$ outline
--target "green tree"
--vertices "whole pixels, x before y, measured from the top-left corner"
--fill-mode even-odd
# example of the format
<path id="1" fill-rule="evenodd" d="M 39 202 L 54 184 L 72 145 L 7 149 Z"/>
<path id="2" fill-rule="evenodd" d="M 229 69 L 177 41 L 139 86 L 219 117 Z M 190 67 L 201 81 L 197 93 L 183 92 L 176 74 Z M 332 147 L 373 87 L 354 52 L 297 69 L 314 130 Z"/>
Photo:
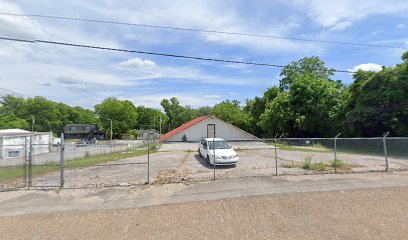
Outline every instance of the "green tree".
<path id="1" fill-rule="evenodd" d="M 62 103 L 57 103 L 46 99 L 42 97 L 26 98 L 10 96 L 11 95 L 3 97 L 0 101 L 0 128 L 20 128 L 28 130 L 41 131 L 51 131 L 58 134 L 62 132 L 66 124 L 75 123 L 96 123 L 96 118 L 95 113 L 89 110 L 78 107 L 72 107 Z"/>
<path id="2" fill-rule="evenodd" d="M 153 128 L 159 131 L 160 127 L 160 119 L 162 120 L 161 124 L 161 128 L 162 130 L 166 130 L 166 127 L 168 122 L 168 118 L 166 114 L 159 110 L 142 106 L 139 106 L 135 109 L 138 113 L 138 128 L 141 129 L 149 129 Z"/>
<path id="3" fill-rule="evenodd" d="M 284 67 L 279 76 L 284 76 L 280 81 L 280 87 L 279 85 L 280 90 L 287 90 L 294 80 L 295 79 L 303 78 L 305 76 L 311 77 L 315 79 L 329 79 L 334 73 L 334 69 L 329 69 L 325 67 L 325 63 L 318 58 L 320 57 L 314 56 L 310 57 L 305 57 L 300 60 L 295 62 L 295 61 L 289 64 Z"/>
<path id="4" fill-rule="evenodd" d="M 369 72 L 359 71 L 353 75 L 354 81 L 346 91 L 345 95 L 347 104 L 343 109 L 343 115 L 345 119 L 343 126 L 344 131 L 353 136 L 358 136 L 371 137 L 380 136 L 385 132 L 389 131 L 393 136 L 408 136 L 408 130 L 408 51 L 401 56 L 404 62 L 393 67 L 384 68 L 379 72 Z"/>
<path id="5" fill-rule="evenodd" d="M 213 110 L 213 114 L 217 117 L 229 123 L 246 131 L 250 131 L 251 129 L 251 118 L 250 114 L 242 109 L 239 101 L 235 100 L 232 101 L 226 100 L 214 106 Z"/>
<path id="6" fill-rule="evenodd" d="M 266 110 L 261 116 L 261 125 L 264 131 L 270 135 L 283 132 L 295 137 L 330 136 L 334 135 L 332 126 L 335 119 L 337 106 L 341 103 L 341 97 L 344 87 L 341 81 L 334 81 L 330 77 L 333 73 L 333 71 L 325 67 L 323 62 L 317 57 L 311 57 L 302 59 L 297 62 L 293 62 L 285 67 L 282 71 L 281 76 L 285 76 L 280 82 L 280 92 L 276 98 L 266 106 Z"/>
<path id="7" fill-rule="evenodd" d="M 267 104 L 274 100 L 277 96 L 279 92 L 279 88 L 275 86 L 271 88 L 269 88 L 264 92 L 263 97 L 255 97 L 255 99 L 251 100 L 247 100 L 244 110 L 250 114 L 252 118 L 251 121 L 251 133 L 257 136 L 264 136 L 265 134 L 261 126 L 260 120 L 261 121 L 260 117 L 265 111 Z"/>
<path id="8" fill-rule="evenodd" d="M 108 137 L 110 134 L 110 125 L 112 120 L 113 137 L 120 137 L 121 134 L 126 133 L 130 130 L 134 129 L 137 125 L 138 115 L 136 108 L 131 102 L 126 100 L 122 101 L 112 97 L 107 97 L 103 102 L 99 104 L 94 106 L 96 114 L 99 118 L 99 122 Z"/>
<path id="9" fill-rule="evenodd" d="M 192 116 L 188 113 L 188 111 L 185 107 L 181 106 L 177 98 L 174 97 L 169 100 L 168 99 L 164 99 L 161 101 L 161 105 L 163 108 L 168 118 L 168 121 L 171 126 L 171 130 L 172 129 L 176 128 L 189 121 L 192 120 Z"/>

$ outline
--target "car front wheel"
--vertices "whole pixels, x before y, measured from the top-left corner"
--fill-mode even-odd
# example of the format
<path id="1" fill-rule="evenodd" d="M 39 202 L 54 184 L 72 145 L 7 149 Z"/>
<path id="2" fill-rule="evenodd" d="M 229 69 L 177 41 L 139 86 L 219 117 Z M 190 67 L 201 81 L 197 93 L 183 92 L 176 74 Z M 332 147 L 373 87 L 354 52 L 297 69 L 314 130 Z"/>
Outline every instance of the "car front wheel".
<path id="1" fill-rule="evenodd" d="M 208 155 L 207 156 L 206 160 L 209 165 L 211 165 L 210 158 Z"/>

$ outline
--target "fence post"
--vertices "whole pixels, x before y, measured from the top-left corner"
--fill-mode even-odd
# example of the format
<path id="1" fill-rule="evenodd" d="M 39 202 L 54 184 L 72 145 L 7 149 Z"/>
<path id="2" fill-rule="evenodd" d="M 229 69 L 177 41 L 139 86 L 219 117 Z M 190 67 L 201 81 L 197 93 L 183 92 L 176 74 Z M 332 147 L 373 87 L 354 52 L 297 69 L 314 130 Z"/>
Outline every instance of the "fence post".
<path id="1" fill-rule="evenodd" d="M 29 189 L 32 185 L 32 154 L 33 150 L 32 141 L 32 135 L 30 135 L 30 144 L 29 151 L 28 168 L 28 187 Z"/>
<path id="2" fill-rule="evenodd" d="M 62 189 L 64 186 L 64 154 L 65 148 L 64 137 L 64 133 L 61 133 L 60 153 L 60 188 Z"/>
<path id="3" fill-rule="evenodd" d="M 334 141 L 334 159 L 333 166 L 334 164 L 335 173 L 337 173 L 337 155 L 336 157 L 337 151 L 337 139 L 341 134 L 340 132 L 339 134 L 335 136 Z"/>
<path id="4" fill-rule="evenodd" d="M 28 176 L 27 169 L 27 162 L 28 154 L 27 149 L 28 151 L 27 146 L 27 136 L 25 136 L 24 139 L 24 162 L 23 167 L 24 167 L 23 171 L 24 169 L 23 175 L 24 173 L 24 188 L 28 187 L 27 186 L 27 174 Z"/>
<path id="5" fill-rule="evenodd" d="M 147 137 L 148 153 L 148 161 L 147 176 L 147 183 L 149 183 L 150 173 L 150 135 L 148 132 Z"/>
<path id="6" fill-rule="evenodd" d="M 385 171 L 388 171 L 389 169 L 388 155 L 387 150 L 386 142 L 386 138 L 390 133 L 391 132 L 386 132 L 383 137 L 383 147 L 384 151 L 385 163 Z"/>
<path id="7" fill-rule="evenodd" d="M 275 142 L 274 146 L 275 156 L 275 174 L 277 177 L 278 173 L 278 163 L 277 165 L 278 159 L 277 154 L 277 150 L 276 143 L 277 145 L 276 135 L 275 138 Z"/>
<path id="8" fill-rule="evenodd" d="M 214 135 L 213 142 L 213 180 L 217 179 L 216 178 L 216 174 L 215 159 L 216 161 L 215 152 L 215 137 Z"/>
<path id="9" fill-rule="evenodd" d="M 284 133 L 282 133 L 279 138 L 279 144 L 281 142 L 281 138 L 284 137 Z"/>

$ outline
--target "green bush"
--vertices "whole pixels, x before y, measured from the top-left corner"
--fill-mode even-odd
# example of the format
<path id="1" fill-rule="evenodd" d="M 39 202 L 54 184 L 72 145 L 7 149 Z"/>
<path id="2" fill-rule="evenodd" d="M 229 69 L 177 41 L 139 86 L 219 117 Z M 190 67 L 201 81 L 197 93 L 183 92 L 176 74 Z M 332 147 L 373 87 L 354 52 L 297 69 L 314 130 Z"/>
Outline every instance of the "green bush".
<path id="1" fill-rule="evenodd" d="M 306 169 L 311 169 L 311 167 L 312 157 L 314 156 L 308 155 L 304 157 L 302 163 L 302 168 L 308 170 Z"/>
<path id="2" fill-rule="evenodd" d="M 128 133 L 129 134 L 134 136 L 136 140 L 138 138 L 139 132 L 135 130 L 129 130 Z"/>
<path id="3" fill-rule="evenodd" d="M 323 162 L 319 162 L 315 164 L 313 164 L 312 169 L 319 171 L 319 172 L 324 171 L 325 171 L 326 167 L 326 166 Z"/>
<path id="4" fill-rule="evenodd" d="M 330 164 L 332 167 L 341 168 L 343 165 L 343 161 L 339 159 L 335 159 L 335 160 L 330 162 Z"/>

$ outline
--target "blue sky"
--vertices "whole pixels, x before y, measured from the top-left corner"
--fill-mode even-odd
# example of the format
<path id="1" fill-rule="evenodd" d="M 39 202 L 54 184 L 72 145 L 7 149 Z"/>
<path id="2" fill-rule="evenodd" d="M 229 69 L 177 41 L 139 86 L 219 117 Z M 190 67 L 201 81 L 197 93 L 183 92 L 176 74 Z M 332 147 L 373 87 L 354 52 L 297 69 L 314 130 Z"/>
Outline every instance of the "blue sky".
<path id="1" fill-rule="evenodd" d="M 47 15 L 96 19 L 156 25 L 290 37 L 398 46 L 402 49 L 374 48 L 307 42 L 158 29 L 24 17 L 0 16 L 0 36 L 30 39 L 40 39 L 148 51 L 284 65 L 307 56 L 319 56 L 330 67 L 345 70 L 374 70 L 401 62 L 400 56 L 408 46 L 408 0 L 375 1 L 345 0 L 336 2 L 327 0 L 263 1 L 212 0 L 192 1 L 129 1 L 118 1 L 112 0 L 98 1 L 62 0 L 10 1 L 0 0 L 0 12 Z M 237 99 L 241 101 L 261 95 L 269 87 L 278 84 L 280 68 L 273 68 L 166 58 L 139 54 L 99 51 L 89 49 L 0 41 L 0 86 L 29 96 L 42 96 L 55 101 L 90 108 L 109 96 L 130 100 L 136 105 L 160 108 L 160 101 L 164 98 L 177 97 L 183 105 L 200 106 L 213 105 L 226 99 Z M 353 81 L 349 73 L 339 73 L 333 77 L 349 84 Z"/>

